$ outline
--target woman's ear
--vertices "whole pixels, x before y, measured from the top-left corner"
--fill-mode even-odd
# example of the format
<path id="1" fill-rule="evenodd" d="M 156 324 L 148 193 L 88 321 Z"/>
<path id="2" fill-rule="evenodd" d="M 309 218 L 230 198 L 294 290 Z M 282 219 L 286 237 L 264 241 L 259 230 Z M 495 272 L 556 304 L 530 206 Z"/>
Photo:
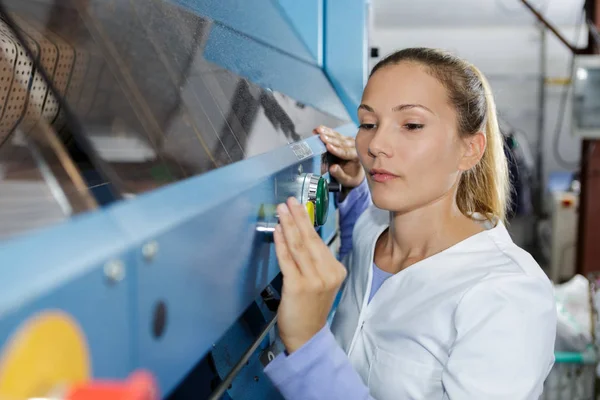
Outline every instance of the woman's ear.
<path id="1" fill-rule="evenodd" d="M 459 164 L 459 169 L 463 171 L 467 171 L 476 166 L 481 159 L 484 153 L 487 143 L 485 134 L 482 132 L 478 132 L 464 139 L 464 152 Z"/>

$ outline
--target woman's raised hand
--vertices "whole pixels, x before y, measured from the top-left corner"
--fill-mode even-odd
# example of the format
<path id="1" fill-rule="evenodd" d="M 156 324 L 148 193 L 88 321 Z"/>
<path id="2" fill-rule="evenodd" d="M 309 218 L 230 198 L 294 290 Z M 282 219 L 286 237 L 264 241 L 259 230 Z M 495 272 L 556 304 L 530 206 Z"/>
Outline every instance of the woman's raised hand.
<path id="1" fill-rule="evenodd" d="M 279 222 L 274 234 L 276 252 L 283 278 L 282 298 L 278 310 L 278 323 L 280 336 L 289 354 L 295 351 L 307 342 L 326 325 L 327 318 L 337 293 L 346 276 L 346 269 L 335 257 L 316 232 L 305 208 L 294 198 L 289 198 L 286 204 L 278 205 Z"/>
<path id="2" fill-rule="evenodd" d="M 319 135 L 326 147 L 328 151 L 339 159 L 339 163 L 331 165 L 329 169 L 330 175 L 334 177 L 345 188 L 351 189 L 359 185 L 364 180 L 365 176 L 364 170 L 359 160 L 355 145 L 355 138 L 344 136 L 327 127 L 321 126 L 314 130 L 314 133 Z"/>

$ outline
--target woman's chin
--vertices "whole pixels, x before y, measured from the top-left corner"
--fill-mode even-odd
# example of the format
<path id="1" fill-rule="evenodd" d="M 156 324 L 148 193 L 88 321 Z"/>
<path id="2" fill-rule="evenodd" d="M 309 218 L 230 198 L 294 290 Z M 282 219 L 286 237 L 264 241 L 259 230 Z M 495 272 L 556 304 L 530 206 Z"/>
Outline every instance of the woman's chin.
<path id="1" fill-rule="evenodd" d="M 372 192 L 371 195 L 373 204 L 378 208 L 383 210 L 397 212 L 402 210 L 406 208 L 400 200 L 399 202 L 398 195 L 395 196 L 388 194 Z"/>

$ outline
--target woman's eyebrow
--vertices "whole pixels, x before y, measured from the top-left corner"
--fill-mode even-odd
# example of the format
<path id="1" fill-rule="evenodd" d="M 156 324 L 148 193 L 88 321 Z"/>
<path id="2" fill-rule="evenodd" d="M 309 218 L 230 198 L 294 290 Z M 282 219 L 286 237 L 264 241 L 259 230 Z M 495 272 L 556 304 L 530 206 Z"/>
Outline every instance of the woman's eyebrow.
<path id="1" fill-rule="evenodd" d="M 436 114 L 432 111 L 432 110 L 425 106 L 420 104 L 401 104 L 403 105 L 399 105 L 392 108 L 392 111 L 396 112 L 414 108 L 420 108 L 425 110 L 429 112 L 434 115 Z"/>

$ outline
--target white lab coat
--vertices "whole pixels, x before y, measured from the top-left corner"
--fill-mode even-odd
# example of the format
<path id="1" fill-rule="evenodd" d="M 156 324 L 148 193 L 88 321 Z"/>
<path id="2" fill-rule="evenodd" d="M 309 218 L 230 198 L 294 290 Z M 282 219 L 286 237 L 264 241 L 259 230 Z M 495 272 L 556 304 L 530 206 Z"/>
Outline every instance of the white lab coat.
<path id="1" fill-rule="evenodd" d="M 434 399 L 476 400 L 504 400 L 539 399 L 544 381 L 553 365 L 556 322 L 556 310 L 551 283 L 531 256 L 513 243 L 504 225 L 500 223 L 440 253 L 413 265 L 386 280 L 368 304 L 371 283 L 375 241 L 389 224 L 389 213 L 371 206 L 356 222 L 353 237 L 353 250 L 346 260 L 349 273 L 332 325 L 332 332 L 376 400 Z"/>

